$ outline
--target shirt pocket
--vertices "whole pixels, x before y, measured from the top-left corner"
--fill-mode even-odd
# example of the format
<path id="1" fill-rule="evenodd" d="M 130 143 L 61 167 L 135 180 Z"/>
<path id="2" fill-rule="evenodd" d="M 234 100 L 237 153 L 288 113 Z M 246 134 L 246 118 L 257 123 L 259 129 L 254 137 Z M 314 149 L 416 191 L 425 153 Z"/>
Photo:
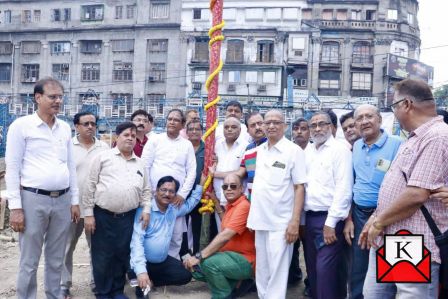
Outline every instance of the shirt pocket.
<path id="1" fill-rule="evenodd" d="M 287 174 L 287 168 L 286 163 L 287 162 L 283 161 L 276 160 L 271 162 L 269 167 L 268 182 L 273 185 L 278 186 L 283 184 L 285 180 L 285 178 Z"/>
<path id="2" fill-rule="evenodd" d="M 406 184 L 411 176 L 415 163 L 415 153 L 411 150 L 407 148 L 405 148 L 400 154 L 397 159 L 393 164 L 392 166 L 399 167 L 397 168 L 401 171 L 404 178 L 406 182 Z"/>

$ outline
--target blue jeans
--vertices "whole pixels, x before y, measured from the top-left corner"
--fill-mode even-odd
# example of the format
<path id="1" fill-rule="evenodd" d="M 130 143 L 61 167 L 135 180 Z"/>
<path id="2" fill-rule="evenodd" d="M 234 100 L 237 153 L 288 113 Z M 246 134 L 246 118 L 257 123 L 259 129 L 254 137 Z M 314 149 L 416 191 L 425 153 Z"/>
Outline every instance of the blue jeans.
<path id="1" fill-rule="evenodd" d="M 352 255 L 351 264 L 350 295 L 350 299 L 362 299 L 363 297 L 362 293 L 363 289 L 364 282 L 366 275 L 368 267 L 369 259 L 369 249 L 362 250 L 358 244 L 359 237 L 362 230 L 365 224 L 376 208 L 368 208 L 353 204 L 352 213 L 352 217 L 354 225 L 354 238 L 352 242 L 351 251 Z"/>

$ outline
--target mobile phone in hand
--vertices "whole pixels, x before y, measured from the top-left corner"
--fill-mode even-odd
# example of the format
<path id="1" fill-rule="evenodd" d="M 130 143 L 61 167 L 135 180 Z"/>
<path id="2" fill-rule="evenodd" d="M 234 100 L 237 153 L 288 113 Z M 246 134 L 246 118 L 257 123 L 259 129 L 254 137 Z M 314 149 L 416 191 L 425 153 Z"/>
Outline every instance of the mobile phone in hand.
<path id="1" fill-rule="evenodd" d="M 316 237 L 314 240 L 315 246 L 317 250 L 319 250 L 325 246 L 326 246 L 326 245 L 324 241 L 323 235 L 321 234 L 317 236 Z"/>

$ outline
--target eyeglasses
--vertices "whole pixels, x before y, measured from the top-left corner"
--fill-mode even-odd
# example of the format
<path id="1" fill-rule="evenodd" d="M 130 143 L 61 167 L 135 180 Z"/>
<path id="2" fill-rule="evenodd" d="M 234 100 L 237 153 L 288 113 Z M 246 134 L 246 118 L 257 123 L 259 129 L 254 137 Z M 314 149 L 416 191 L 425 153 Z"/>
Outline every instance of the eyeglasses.
<path id="1" fill-rule="evenodd" d="M 149 123 L 149 120 L 146 118 L 134 118 L 133 120 L 134 122 L 138 122 Z"/>
<path id="2" fill-rule="evenodd" d="M 42 94 L 44 95 L 51 100 L 54 101 L 58 99 L 63 100 L 63 95 L 54 95 Z"/>
<path id="3" fill-rule="evenodd" d="M 85 122 L 83 123 L 79 123 L 81 126 L 86 127 L 90 126 L 95 127 L 96 127 L 96 123 L 94 122 Z"/>
<path id="4" fill-rule="evenodd" d="M 224 184 L 223 183 L 222 188 L 224 191 L 229 190 L 229 186 L 230 188 L 230 190 L 235 190 L 239 187 L 238 186 L 237 184 Z"/>
<path id="5" fill-rule="evenodd" d="M 182 122 L 182 120 L 178 118 L 168 117 L 167 120 L 167 122 L 171 122 L 180 123 Z"/>
<path id="6" fill-rule="evenodd" d="M 202 132 L 202 129 L 200 128 L 187 128 L 187 131 L 190 132 L 196 132 L 194 131 L 198 132 Z"/>
<path id="7" fill-rule="evenodd" d="M 279 121 L 266 121 L 262 123 L 266 126 L 274 125 L 275 126 L 279 126 L 285 122 Z"/>
<path id="8" fill-rule="evenodd" d="M 396 102 L 391 104 L 392 105 L 390 105 L 387 107 L 393 111 L 391 112 L 395 112 L 395 106 L 400 103 L 408 99 L 406 98 L 404 98 Z"/>
<path id="9" fill-rule="evenodd" d="M 173 190 L 172 189 L 160 188 L 159 191 L 159 192 L 163 193 L 174 194 L 177 193 Z"/>
<path id="10" fill-rule="evenodd" d="M 313 123 L 309 125 L 310 128 L 314 130 L 315 129 L 318 127 L 323 128 L 326 126 L 330 125 L 330 123 L 328 122 L 320 122 L 316 123 Z"/>
<path id="11" fill-rule="evenodd" d="M 359 115 L 355 120 L 355 122 L 362 122 L 365 118 L 368 121 L 370 121 L 374 119 L 375 115 L 376 114 L 366 114 L 364 115 Z"/>

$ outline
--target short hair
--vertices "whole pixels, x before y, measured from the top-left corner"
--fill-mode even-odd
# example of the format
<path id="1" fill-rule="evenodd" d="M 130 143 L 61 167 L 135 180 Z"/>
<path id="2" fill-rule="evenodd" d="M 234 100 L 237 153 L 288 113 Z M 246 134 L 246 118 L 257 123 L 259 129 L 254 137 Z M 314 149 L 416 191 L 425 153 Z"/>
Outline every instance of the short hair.
<path id="1" fill-rule="evenodd" d="M 180 183 L 174 177 L 170 176 L 165 176 L 161 178 L 160 178 L 157 184 L 156 188 L 159 189 L 163 184 L 168 183 L 174 183 L 175 185 L 175 192 L 177 193 L 180 187 Z"/>
<path id="2" fill-rule="evenodd" d="M 117 125 L 116 128 L 115 132 L 117 136 L 121 134 L 124 131 L 130 128 L 133 130 L 137 131 L 137 128 L 135 124 L 131 122 L 127 121 L 128 122 L 124 122 Z"/>
<path id="3" fill-rule="evenodd" d="M 197 120 L 195 120 L 188 122 L 186 125 L 186 130 L 188 131 L 190 126 L 193 124 L 199 124 L 200 127 L 203 132 L 203 128 L 204 129 L 202 124 L 201 121 Z"/>
<path id="4" fill-rule="evenodd" d="M 437 109 L 437 115 L 443 116 L 443 120 L 447 125 L 448 123 L 448 112 L 445 110 L 441 109 Z"/>
<path id="5" fill-rule="evenodd" d="M 340 117 L 340 121 L 341 127 L 345 121 L 351 118 L 355 119 L 354 118 L 354 111 L 351 111 L 345 114 Z"/>
<path id="6" fill-rule="evenodd" d="M 301 124 L 299 123 L 305 122 L 307 125 L 308 127 L 308 122 L 305 118 L 301 117 L 297 119 L 292 123 L 291 127 L 292 125 L 292 129 L 294 126 L 298 126 Z"/>
<path id="7" fill-rule="evenodd" d="M 134 111 L 131 116 L 131 121 L 133 121 L 136 116 L 139 115 L 143 115 L 148 118 L 148 121 L 152 123 L 153 123 L 153 119 L 152 115 L 147 112 L 148 111 L 141 109 L 137 109 L 139 110 Z"/>
<path id="8" fill-rule="evenodd" d="M 323 111 L 327 113 L 330 119 L 330 121 L 335 128 L 337 129 L 338 125 L 338 118 L 337 116 L 332 109 L 327 109 L 329 110 Z"/>
<path id="9" fill-rule="evenodd" d="M 64 88 L 61 82 L 51 77 L 46 77 L 37 81 L 34 86 L 34 96 L 35 98 L 36 94 L 44 94 L 44 86 L 48 84 L 55 84 L 59 86 L 62 90 L 64 93 Z"/>
<path id="10" fill-rule="evenodd" d="M 278 109 L 271 109 L 267 111 L 265 115 L 265 116 L 270 113 L 275 113 L 280 115 L 283 122 L 287 121 L 285 119 L 285 117 L 282 111 Z"/>
<path id="11" fill-rule="evenodd" d="M 409 97 L 416 102 L 422 102 L 428 100 L 434 100 L 433 94 L 432 94 L 430 86 L 428 84 L 421 80 L 410 79 L 406 79 L 399 82 L 394 85 L 395 92 L 396 92 L 401 96 Z"/>
<path id="12" fill-rule="evenodd" d="M 186 118 L 182 110 L 181 110 L 177 108 L 174 108 L 170 110 L 169 111 L 167 114 L 167 119 L 169 115 L 173 112 L 178 112 L 180 114 L 182 123 L 184 125 L 186 121 Z"/>
<path id="13" fill-rule="evenodd" d="M 87 111 L 82 111 L 84 112 L 80 112 L 76 114 L 75 115 L 73 119 L 73 121 L 74 125 L 78 125 L 80 122 L 80 118 L 87 115 L 91 115 L 95 117 L 95 123 L 96 123 L 98 119 L 97 120 L 97 116 L 91 112 Z"/>
<path id="14" fill-rule="evenodd" d="M 225 105 L 225 111 L 226 109 L 227 111 L 228 107 L 233 106 L 238 107 L 241 111 L 242 112 L 243 112 L 243 108 L 241 104 L 240 102 L 239 104 L 239 102 L 235 100 L 232 100 L 228 102 Z"/>
<path id="15" fill-rule="evenodd" d="M 237 179 L 241 187 L 242 185 L 243 187 L 243 178 L 241 177 L 236 173 L 230 173 L 226 175 L 223 180 L 229 176 L 235 176 Z"/>
<path id="16" fill-rule="evenodd" d="M 253 111 L 251 112 L 247 115 L 245 117 L 245 123 L 246 127 L 248 127 L 248 123 L 249 119 L 253 117 L 254 116 L 259 115 L 263 117 L 263 115 L 258 111 Z"/>
<path id="17" fill-rule="evenodd" d="M 199 111 L 195 109 L 190 109 L 186 111 L 185 113 L 186 117 L 187 115 L 194 112 L 195 113 L 199 114 Z"/>
<path id="18" fill-rule="evenodd" d="M 319 111 L 315 112 L 311 117 L 310 120 L 314 117 L 318 115 L 322 115 L 326 116 L 328 122 L 331 123 L 332 123 L 331 117 L 329 113 L 324 111 Z"/>

